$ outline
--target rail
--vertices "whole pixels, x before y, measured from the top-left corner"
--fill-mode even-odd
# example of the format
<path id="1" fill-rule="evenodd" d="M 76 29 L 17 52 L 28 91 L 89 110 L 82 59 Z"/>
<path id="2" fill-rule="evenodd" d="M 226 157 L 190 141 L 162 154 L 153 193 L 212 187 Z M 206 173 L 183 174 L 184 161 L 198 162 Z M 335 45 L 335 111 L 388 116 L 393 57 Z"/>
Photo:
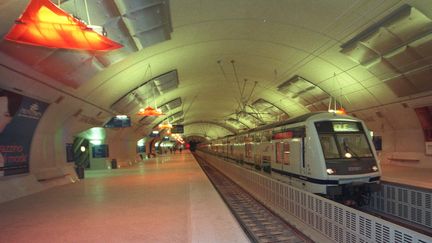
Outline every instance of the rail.
<path id="1" fill-rule="evenodd" d="M 288 224 L 266 208 L 243 189 L 225 176 L 225 175 L 213 167 L 207 162 L 199 156 L 195 156 L 195 158 L 225 202 L 252 242 L 285 242 L 308 243 L 312 242 L 302 234 L 297 231 L 294 227 Z"/>
<path id="2" fill-rule="evenodd" d="M 255 172 L 251 170 L 247 170 L 232 163 L 228 163 L 221 159 L 215 156 L 201 152 L 198 152 L 200 156 L 204 157 L 207 161 L 247 191 L 257 199 L 287 221 L 294 225 L 306 235 L 316 242 L 322 242 L 326 240 L 329 242 L 346 242 L 359 243 L 370 242 L 385 243 L 389 242 L 400 243 L 423 243 L 432 242 L 432 238 L 411 230 L 365 213 L 291 186 Z"/>

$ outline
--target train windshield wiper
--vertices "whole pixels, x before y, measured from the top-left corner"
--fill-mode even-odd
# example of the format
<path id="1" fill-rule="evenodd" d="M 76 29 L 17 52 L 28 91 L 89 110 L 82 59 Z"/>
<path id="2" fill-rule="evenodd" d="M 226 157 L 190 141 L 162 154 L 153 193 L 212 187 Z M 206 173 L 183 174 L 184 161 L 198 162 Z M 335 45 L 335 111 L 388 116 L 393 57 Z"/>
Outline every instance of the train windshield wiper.
<path id="1" fill-rule="evenodd" d="M 348 146 L 345 140 L 343 140 L 343 143 L 344 149 L 346 153 L 343 155 L 347 158 L 349 158 L 353 157 L 359 160 L 360 160 L 360 158 L 356 152 Z"/>

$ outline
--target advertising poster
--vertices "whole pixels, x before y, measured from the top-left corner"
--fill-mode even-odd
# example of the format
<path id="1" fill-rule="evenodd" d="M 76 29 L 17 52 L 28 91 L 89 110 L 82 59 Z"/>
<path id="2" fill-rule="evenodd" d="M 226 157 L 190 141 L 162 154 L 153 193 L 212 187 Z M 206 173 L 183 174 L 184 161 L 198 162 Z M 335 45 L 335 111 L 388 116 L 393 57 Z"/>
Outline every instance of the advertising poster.
<path id="1" fill-rule="evenodd" d="M 172 129 L 171 127 L 171 132 L 174 133 L 184 133 L 184 126 L 182 125 L 173 125 Z"/>
<path id="2" fill-rule="evenodd" d="M 48 106 L 48 104 L 16 93 L 0 89 L 0 176 L 7 176 L 26 173 L 29 173 L 29 159 L 31 144 L 34 132 L 44 112 Z"/>
<path id="3" fill-rule="evenodd" d="M 137 150 L 137 153 L 145 153 L 145 145 L 141 145 L 143 146 L 139 146 L 135 147 L 137 148 L 136 152 Z"/>
<path id="4" fill-rule="evenodd" d="M 106 128 L 118 128 L 131 127 L 131 121 L 129 117 L 121 118 L 114 117 L 108 121 L 104 126 Z"/>
<path id="5" fill-rule="evenodd" d="M 74 162 L 75 160 L 74 161 L 73 145 L 72 143 L 66 143 L 66 161 L 69 162 Z"/>
<path id="6" fill-rule="evenodd" d="M 102 144 L 100 145 L 93 145 L 92 148 L 92 157 L 95 158 L 105 158 L 109 157 L 109 149 L 107 144 Z"/>

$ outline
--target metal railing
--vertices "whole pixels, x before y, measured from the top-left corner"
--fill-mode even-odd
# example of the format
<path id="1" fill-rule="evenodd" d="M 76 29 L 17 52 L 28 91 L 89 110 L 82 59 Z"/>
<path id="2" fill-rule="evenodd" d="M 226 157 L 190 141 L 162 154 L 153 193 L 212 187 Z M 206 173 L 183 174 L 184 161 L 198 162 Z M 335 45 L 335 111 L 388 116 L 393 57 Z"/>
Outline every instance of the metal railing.
<path id="1" fill-rule="evenodd" d="M 222 172 L 232 180 L 242 187 L 258 200 L 271 209 L 288 222 L 294 225 L 306 235 L 316 242 L 340 242 L 359 243 L 370 242 L 385 243 L 389 242 L 400 243 L 423 243 L 432 242 L 432 238 L 411 230 L 340 204 L 316 195 L 288 185 L 271 178 L 250 170 L 245 169 L 233 163 L 227 162 L 215 156 L 201 152 L 197 152 L 209 163 Z"/>
<path id="2" fill-rule="evenodd" d="M 428 190 L 400 184 L 385 182 L 383 182 L 381 191 L 372 194 L 369 206 L 370 209 L 387 214 L 424 226 L 432 231 L 432 191 Z"/>

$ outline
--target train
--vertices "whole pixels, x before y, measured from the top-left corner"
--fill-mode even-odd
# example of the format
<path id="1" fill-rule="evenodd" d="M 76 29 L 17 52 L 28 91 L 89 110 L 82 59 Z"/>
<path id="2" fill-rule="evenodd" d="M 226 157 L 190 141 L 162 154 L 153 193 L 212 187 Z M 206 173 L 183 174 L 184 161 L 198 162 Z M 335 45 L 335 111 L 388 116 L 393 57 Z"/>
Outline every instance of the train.
<path id="1" fill-rule="evenodd" d="M 301 116 L 267 125 L 262 126 L 237 134 L 214 140 L 200 147 L 199 150 L 221 157 L 228 161 L 259 171 L 298 188 L 336 200 L 348 205 L 363 205 L 368 203 L 368 196 L 373 192 L 380 191 L 381 168 L 373 142 L 369 131 L 362 120 L 348 115 L 331 112 L 312 112 Z"/>

